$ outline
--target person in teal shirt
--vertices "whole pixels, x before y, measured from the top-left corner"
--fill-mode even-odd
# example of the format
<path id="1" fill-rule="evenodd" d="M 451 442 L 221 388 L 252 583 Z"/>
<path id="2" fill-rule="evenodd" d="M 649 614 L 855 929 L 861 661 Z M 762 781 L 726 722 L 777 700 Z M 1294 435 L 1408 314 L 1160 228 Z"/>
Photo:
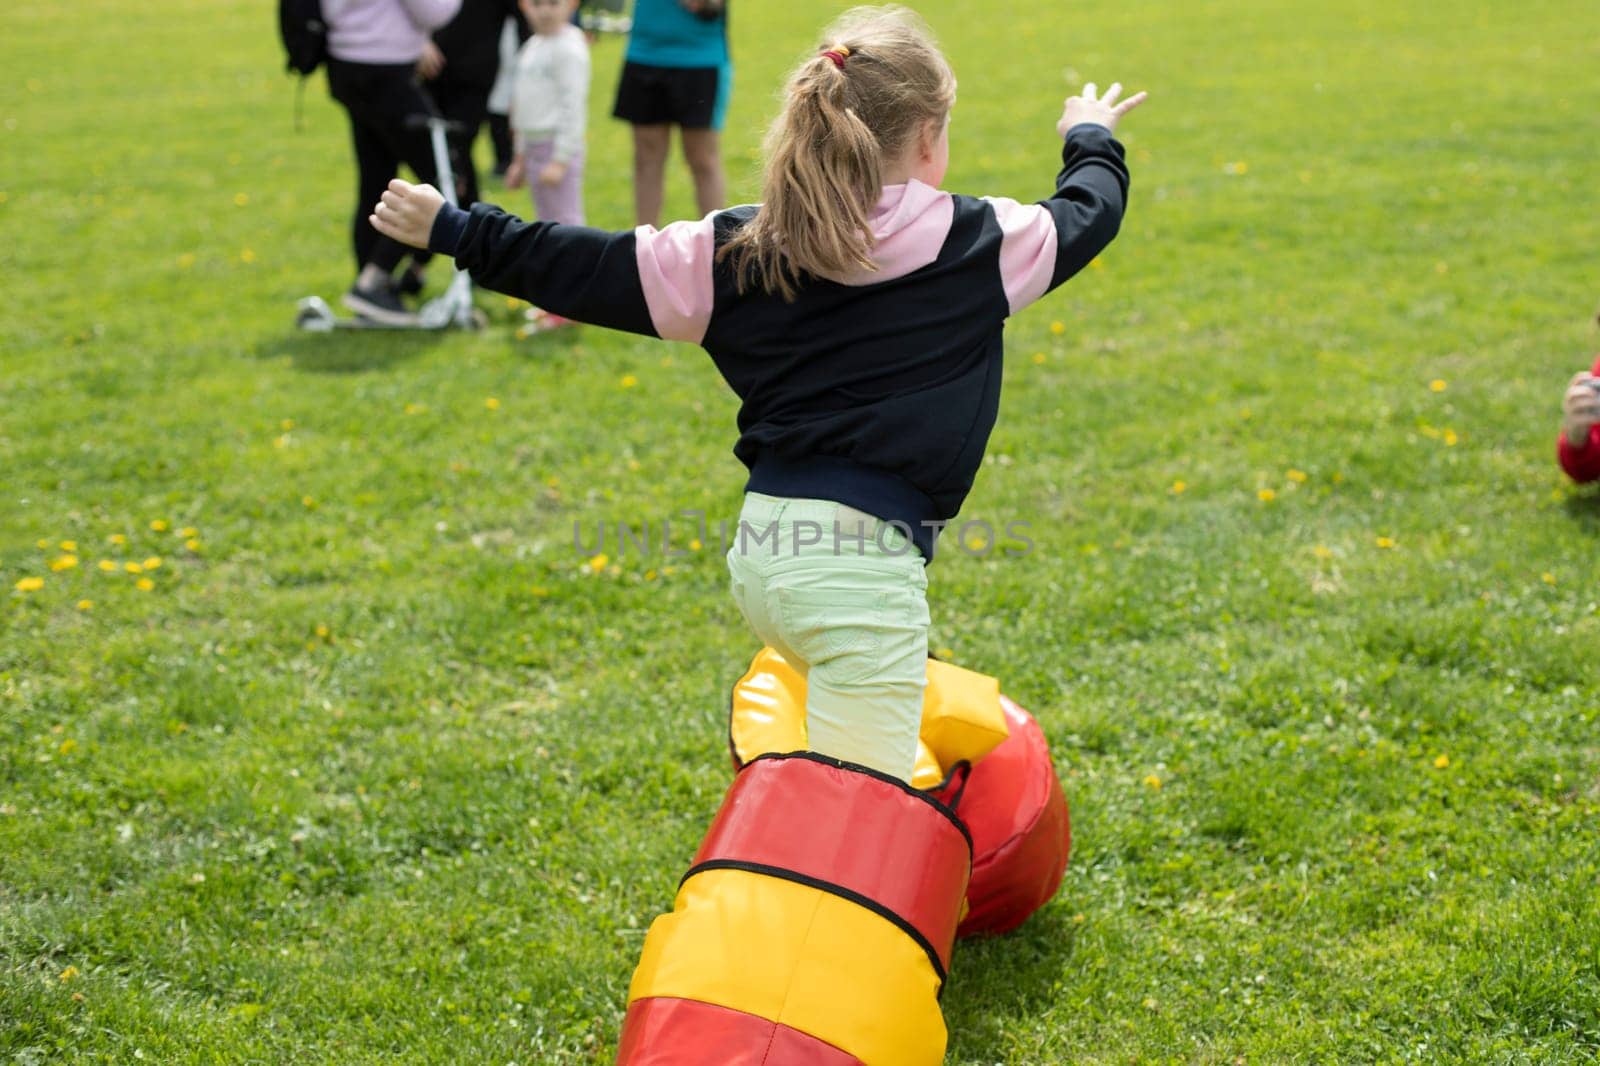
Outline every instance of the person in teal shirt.
<path id="1" fill-rule="evenodd" d="M 732 74 L 727 35 L 726 0 L 636 0 L 631 33 L 612 115 L 633 125 L 636 223 L 640 225 L 659 225 L 664 191 L 664 171 L 673 125 L 679 126 L 683 153 L 695 183 L 697 205 L 701 216 L 724 207 L 726 181 L 720 151 L 720 132 L 725 116 Z"/>

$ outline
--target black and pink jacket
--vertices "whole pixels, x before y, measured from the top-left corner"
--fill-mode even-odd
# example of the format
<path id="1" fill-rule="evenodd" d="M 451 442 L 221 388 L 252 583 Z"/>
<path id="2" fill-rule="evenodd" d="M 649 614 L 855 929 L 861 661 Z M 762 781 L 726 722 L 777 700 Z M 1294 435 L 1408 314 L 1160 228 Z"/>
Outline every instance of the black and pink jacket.
<path id="1" fill-rule="evenodd" d="M 735 455 L 750 469 L 747 490 L 781 496 L 830 499 L 904 526 L 928 560 L 938 531 L 958 512 L 973 482 L 996 418 L 1002 374 L 1002 336 L 1005 319 L 1077 273 L 1116 236 L 1129 186 L 1122 146 L 1101 125 L 1083 124 L 1068 132 L 1054 195 L 1036 204 L 954 195 L 915 181 L 886 188 L 871 217 L 877 270 L 839 279 L 809 279 L 793 303 L 757 290 L 739 293 L 731 269 L 715 261 L 715 251 L 755 215 L 756 206 L 735 207 L 694 221 L 620 232 L 520 220 L 481 202 L 467 212 L 446 206 L 434 222 L 429 248 L 453 256 L 483 287 L 524 298 L 555 314 L 631 332 L 700 344 L 742 402 Z"/>

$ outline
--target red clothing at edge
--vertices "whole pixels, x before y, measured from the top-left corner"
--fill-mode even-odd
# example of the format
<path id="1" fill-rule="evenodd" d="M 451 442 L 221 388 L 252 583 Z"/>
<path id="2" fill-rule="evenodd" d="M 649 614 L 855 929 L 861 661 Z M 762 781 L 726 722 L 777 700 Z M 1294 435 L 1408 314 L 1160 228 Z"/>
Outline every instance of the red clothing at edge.
<path id="1" fill-rule="evenodd" d="M 1591 427 L 1588 442 L 1583 448 L 1573 448 L 1563 431 L 1558 440 L 1558 459 L 1563 470 L 1577 483 L 1586 483 L 1600 479 L 1600 424 Z M 1592 373 L 1600 378 L 1600 358 L 1597 358 Z"/>

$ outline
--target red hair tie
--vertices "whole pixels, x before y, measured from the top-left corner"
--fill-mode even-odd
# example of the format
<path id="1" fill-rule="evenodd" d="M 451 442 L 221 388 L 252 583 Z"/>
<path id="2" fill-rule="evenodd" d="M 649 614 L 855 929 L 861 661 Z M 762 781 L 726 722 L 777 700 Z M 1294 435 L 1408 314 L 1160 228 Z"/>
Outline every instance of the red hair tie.
<path id="1" fill-rule="evenodd" d="M 836 68 L 843 70 L 845 61 L 851 53 L 851 49 L 844 45 L 836 45 L 819 53 L 832 61 Z"/>

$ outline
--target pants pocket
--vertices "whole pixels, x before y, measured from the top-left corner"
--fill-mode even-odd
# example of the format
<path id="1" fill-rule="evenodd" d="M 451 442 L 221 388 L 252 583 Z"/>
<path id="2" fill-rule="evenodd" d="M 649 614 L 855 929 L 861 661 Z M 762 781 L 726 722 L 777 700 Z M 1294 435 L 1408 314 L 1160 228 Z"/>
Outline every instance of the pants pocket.
<path id="1" fill-rule="evenodd" d="M 889 608 L 891 597 L 887 591 L 838 588 L 795 588 L 779 587 L 776 594 L 785 640 L 811 667 L 826 666 L 835 682 L 854 683 L 870 677 L 878 668 L 878 656 L 881 646 L 881 622 Z"/>

